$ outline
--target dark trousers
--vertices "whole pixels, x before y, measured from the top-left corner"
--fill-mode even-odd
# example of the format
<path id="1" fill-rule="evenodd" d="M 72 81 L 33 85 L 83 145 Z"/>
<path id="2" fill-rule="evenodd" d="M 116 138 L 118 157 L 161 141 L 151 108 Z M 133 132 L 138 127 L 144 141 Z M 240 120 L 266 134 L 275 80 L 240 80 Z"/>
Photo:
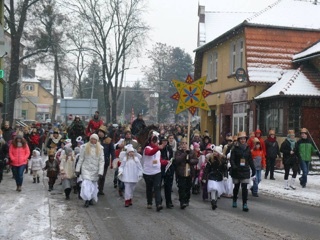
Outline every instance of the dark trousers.
<path id="1" fill-rule="evenodd" d="M 106 166 L 105 164 L 104 171 L 102 176 L 103 177 L 99 179 L 98 182 L 98 186 L 99 192 L 103 192 L 104 188 L 105 180 L 107 172 L 109 166 L 108 165 Z"/>
<path id="2" fill-rule="evenodd" d="M 274 176 L 274 169 L 276 158 L 271 158 L 267 157 L 267 163 L 266 168 L 265 177 L 267 177 L 270 171 L 270 178 L 273 178 Z"/>
<path id="3" fill-rule="evenodd" d="M 247 202 L 248 194 L 247 183 L 241 183 L 242 193 L 242 198 L 243 204 L 246 204 Z M 236 183 L 238 184 L 234 184 L 233 195 L 233 201 L 236 202 L 237 200 L 238 192 L 239 194 L 240 183 Z"/>
<path id="4" fill-rule="evenodd" d="M 22 186 L 23 180 L 23 173 L 25 169 L 26 165 L 21 165 L 23 166 L 12 166 L 12 170 L 14 178 L 15 178 L 16 184 L 18 186 Z"/>
<path id="5" fill-rule="evenodd" d="M 54 185 L 57 178 L 58 177 L 49 177 L 49 181 L 48 182 L 49 188 L 53 188 Z"/>
<path id="6" fill-rule="evenodd" d="M 284 164 L 285 173 L 284 178 L 284 180 L 288 180 L 289 173 L 291 168 L 292 168 L 293 174 L 292 173 L 292 178 L 296 178 L 298 170 L 299 170 L 299 166 L 296 164 Z"/>
<path id="7" fill-rule="evenodd" d="M 153 190 L 155 194 L 155 198 L 156 206 L 162 205 L 161 204 L 161 172 L 158 173 L 153 175 L 149 175 L 143 174 L 144 179 L 146 184 L 146 191 L 147 203 L 148 205 L 152 205 L 153 192 Z"/>
<path id="8" fill-rule="evenodd" d="M 173 183 L 173 174 L 167 172 L 162 175 L 164 186 L 164 190 L 166 202 L 167 206 L 169 204 L 172 204 L 172 200 L 171 196 Z"/>
<path id="9" fill-rule="evenodd" d="M 184 203 L 188 204 L 190 199 L 190 193 L 192 185 L 192 180 L 191 176 L 187 177 L 178 176 L 177 179 L 178 190 L 179 196 L 179 200 L 181 204 L 185 204 Z"/>

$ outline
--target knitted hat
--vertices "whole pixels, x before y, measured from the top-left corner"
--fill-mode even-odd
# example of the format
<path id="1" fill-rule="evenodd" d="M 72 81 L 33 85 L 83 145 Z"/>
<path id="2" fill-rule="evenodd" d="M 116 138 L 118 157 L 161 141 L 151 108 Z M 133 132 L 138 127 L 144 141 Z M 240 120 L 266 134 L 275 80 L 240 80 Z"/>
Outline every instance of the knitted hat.
<path id="1" fill-rule="evenodd" d="M 92 134 L 90 137 L 91 140 L 92 138 L 97 140 L 98 142 L 99 140 L 99 138 L 97 134 Z"/>
<path id="2" fill-rule="evenodd" d="M 224 155 L 223 152 L 222 145 L 218 146 L 215 146 L 213 150 L 215 151 L 213 152 L 217 152 L 219 155 L 223 156 Z"/>
<path id="3" fill-rule="evenodd" d="M 132 145 L 133 144 L 128 144 L 126 147 L 126 151 L 127 153 L 131 152 L 135 152 L 135 150 Z"/>

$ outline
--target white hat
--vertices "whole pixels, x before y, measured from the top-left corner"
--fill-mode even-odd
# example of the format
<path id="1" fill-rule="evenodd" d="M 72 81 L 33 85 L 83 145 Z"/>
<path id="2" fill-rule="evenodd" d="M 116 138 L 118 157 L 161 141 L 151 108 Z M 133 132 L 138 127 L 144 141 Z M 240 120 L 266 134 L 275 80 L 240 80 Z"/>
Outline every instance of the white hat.
<path id="1" fill-rule="evenodd" d="M 97 140 L 98 142 L 99 140 L 99 138 L 97 134 L 92 134 L 90 137 L 91 140 L 92 138 Z"/>
<path id="2" fill-rule="evenodd" d="M 126 152 L 128 153 L 131 152 L 135 152 L 135 149 L 134 149 L 132 144 L 128 144 L 125 148 L 126 148 Z"/>
<path id="3" fill-rule="evenodd" d="M 112 124 L 113 127 L 117 128 L 118 126 L 118 124 Z"/>
<path id="4" fill-rule="evenodd" d="M 222 145 L 218 146 L 216 146 L 214 147 L 216 148 L 212 149 L 220 155 L 223 156 L 224 154 L 223 155 L 223 150 Z"/>
<path id="5" fill-rule="evenodd" d="M 64 143 L 65 142 L 66 143 L 64 144 L 71 143 L 71 139 L 65 139 Z"/>

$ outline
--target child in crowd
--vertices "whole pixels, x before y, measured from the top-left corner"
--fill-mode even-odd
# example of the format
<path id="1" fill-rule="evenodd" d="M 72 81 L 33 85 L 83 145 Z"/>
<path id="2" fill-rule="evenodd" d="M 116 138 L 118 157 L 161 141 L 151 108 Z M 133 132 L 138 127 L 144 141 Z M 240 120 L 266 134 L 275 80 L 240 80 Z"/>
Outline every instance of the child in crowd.
<path id="1" fill-rule="evenodd" d="M 49 183 L 48 181 L 49 187 L 48 191 L 52 191 L 56 180 L 59 173 L 59 164 L 57 160 L 56 160 L 54 156 L 54 152 L 50 150 L 48 154 L 48 159 L 45 163 L 45 168 L 44 166 L 43 170 L 47 170 L 47 176 L 49 179 Z"/>
<path id="2" fill-rule="evenodd" d="M 126 146 L 126 154 L 123 158 L 121 162 L 121 164 L 118 171 L 118 178 L 124 183 L 125 187 L 124 197 L 125 199 L 125 207 L 128 207 L 132 205 L 132 201 L 133 195 L 136 185 L 137 182 L 141 179 L 143 175 L 143 171 L 141 163 L 140 164 L 141 155 L 137 154 L 131 144 L 130 144 Z"/>
<path id="3" fill-rule="evenodd" d="M 40 183 L 40 179 L 39 172 L 43 167 L 43 161 L 41 156 L 40 155 L 40 151 L 35 149 L 35 150 L 32 151 L 32 154 L 29 163 L 29 169 L 31 173 L 32 171 L 33 179 L 33 183 Z"/>
<path id="4" fill-rule="evenodd" d="M 261 170 L 264 169 L 265 169 L 266 162 L 264 152 L 261 147 L 260 140 L 257 138 L 255 138 L 253 142 L 254 142 L 254 147 L 251 151 L 251 153 L 255 168 L 256 168 L 256 174 L 254 178 L 253 179 L 253 185 L 250 189 L 252 193 L 252 196 L 257 197 L 258 197 L 258 184 L 260 183 L 261 179 Z"/>
<path id="5" fill-rule="evenodd" d="M 209 143 L 206 147 L 205 151 L 204 152 L 205 159 L 203 161 L 203 157 L 201 160 L 201 166 L 200 170 L 199 179 L 201 181 L 202 191 L 202 197 L 203 201 L 207 200 L 208 199 L 207 182 L 206 176 L 204 174 L 205 168 L 211 154 L 212 154 L 214 145 Z"/>
<path id="6" fill-rule="evenodd" d="M 224 185 L 223 181 L 226 176 L 226 170 L 227 170 L 225 162 L 223 153 L 222 146 L 215 146 L 214 149 L 213 153 L 209 154 L 208 160 L 204 173 L 205 179 L 207 179 L 207 190 L 211 195 L 211 202 L 212 210 L 215 210 L 217 207 L 217 200 L 221 195 L 224 191 Z"/>
<path id="7" fill-rule="evenodd" d="M 71 147 L 65 147 L 65 154 L 61 156 L 60 171 L 62 182 L 62 184 L 64 189 L 66 200 L 70 200 L 70 195 L 72 187 L 74 183 L 75 173 L 75 157 L 73 151 Z"/>

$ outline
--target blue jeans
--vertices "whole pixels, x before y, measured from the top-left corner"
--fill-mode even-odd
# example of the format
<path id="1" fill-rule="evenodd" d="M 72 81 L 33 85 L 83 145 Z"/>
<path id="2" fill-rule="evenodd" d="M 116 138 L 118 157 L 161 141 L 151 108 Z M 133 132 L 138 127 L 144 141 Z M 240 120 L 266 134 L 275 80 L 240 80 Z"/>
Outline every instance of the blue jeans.
<path id="1" fill-rule="evenodd" d="M 300 184 L 303 186 L 305 186 L 307 182 L 307 176 L 309 172 L 310 162 L 311 161 L 303 161 L 303 159 L 300 163 L 300 165 L 302 172 L 302 177 L 300 179 Z"/>
<path id="2" fill-rule="evenodd" d="M 26 165 L 21 165 L 23 166 L 12 166 L 12 170 L 16 183 L 17 186 L 22 186 L 23 180 L 23 174 L 26 167 Z"/>
<path id="3" fill-rule="evenodd" d="M 253 188 L 252 192 L 254 193 L 258 193 L 258 185 L 261 181 L 261 170 L 256 170 L 256 173 L 255 178 L 253 182 Z"/>

